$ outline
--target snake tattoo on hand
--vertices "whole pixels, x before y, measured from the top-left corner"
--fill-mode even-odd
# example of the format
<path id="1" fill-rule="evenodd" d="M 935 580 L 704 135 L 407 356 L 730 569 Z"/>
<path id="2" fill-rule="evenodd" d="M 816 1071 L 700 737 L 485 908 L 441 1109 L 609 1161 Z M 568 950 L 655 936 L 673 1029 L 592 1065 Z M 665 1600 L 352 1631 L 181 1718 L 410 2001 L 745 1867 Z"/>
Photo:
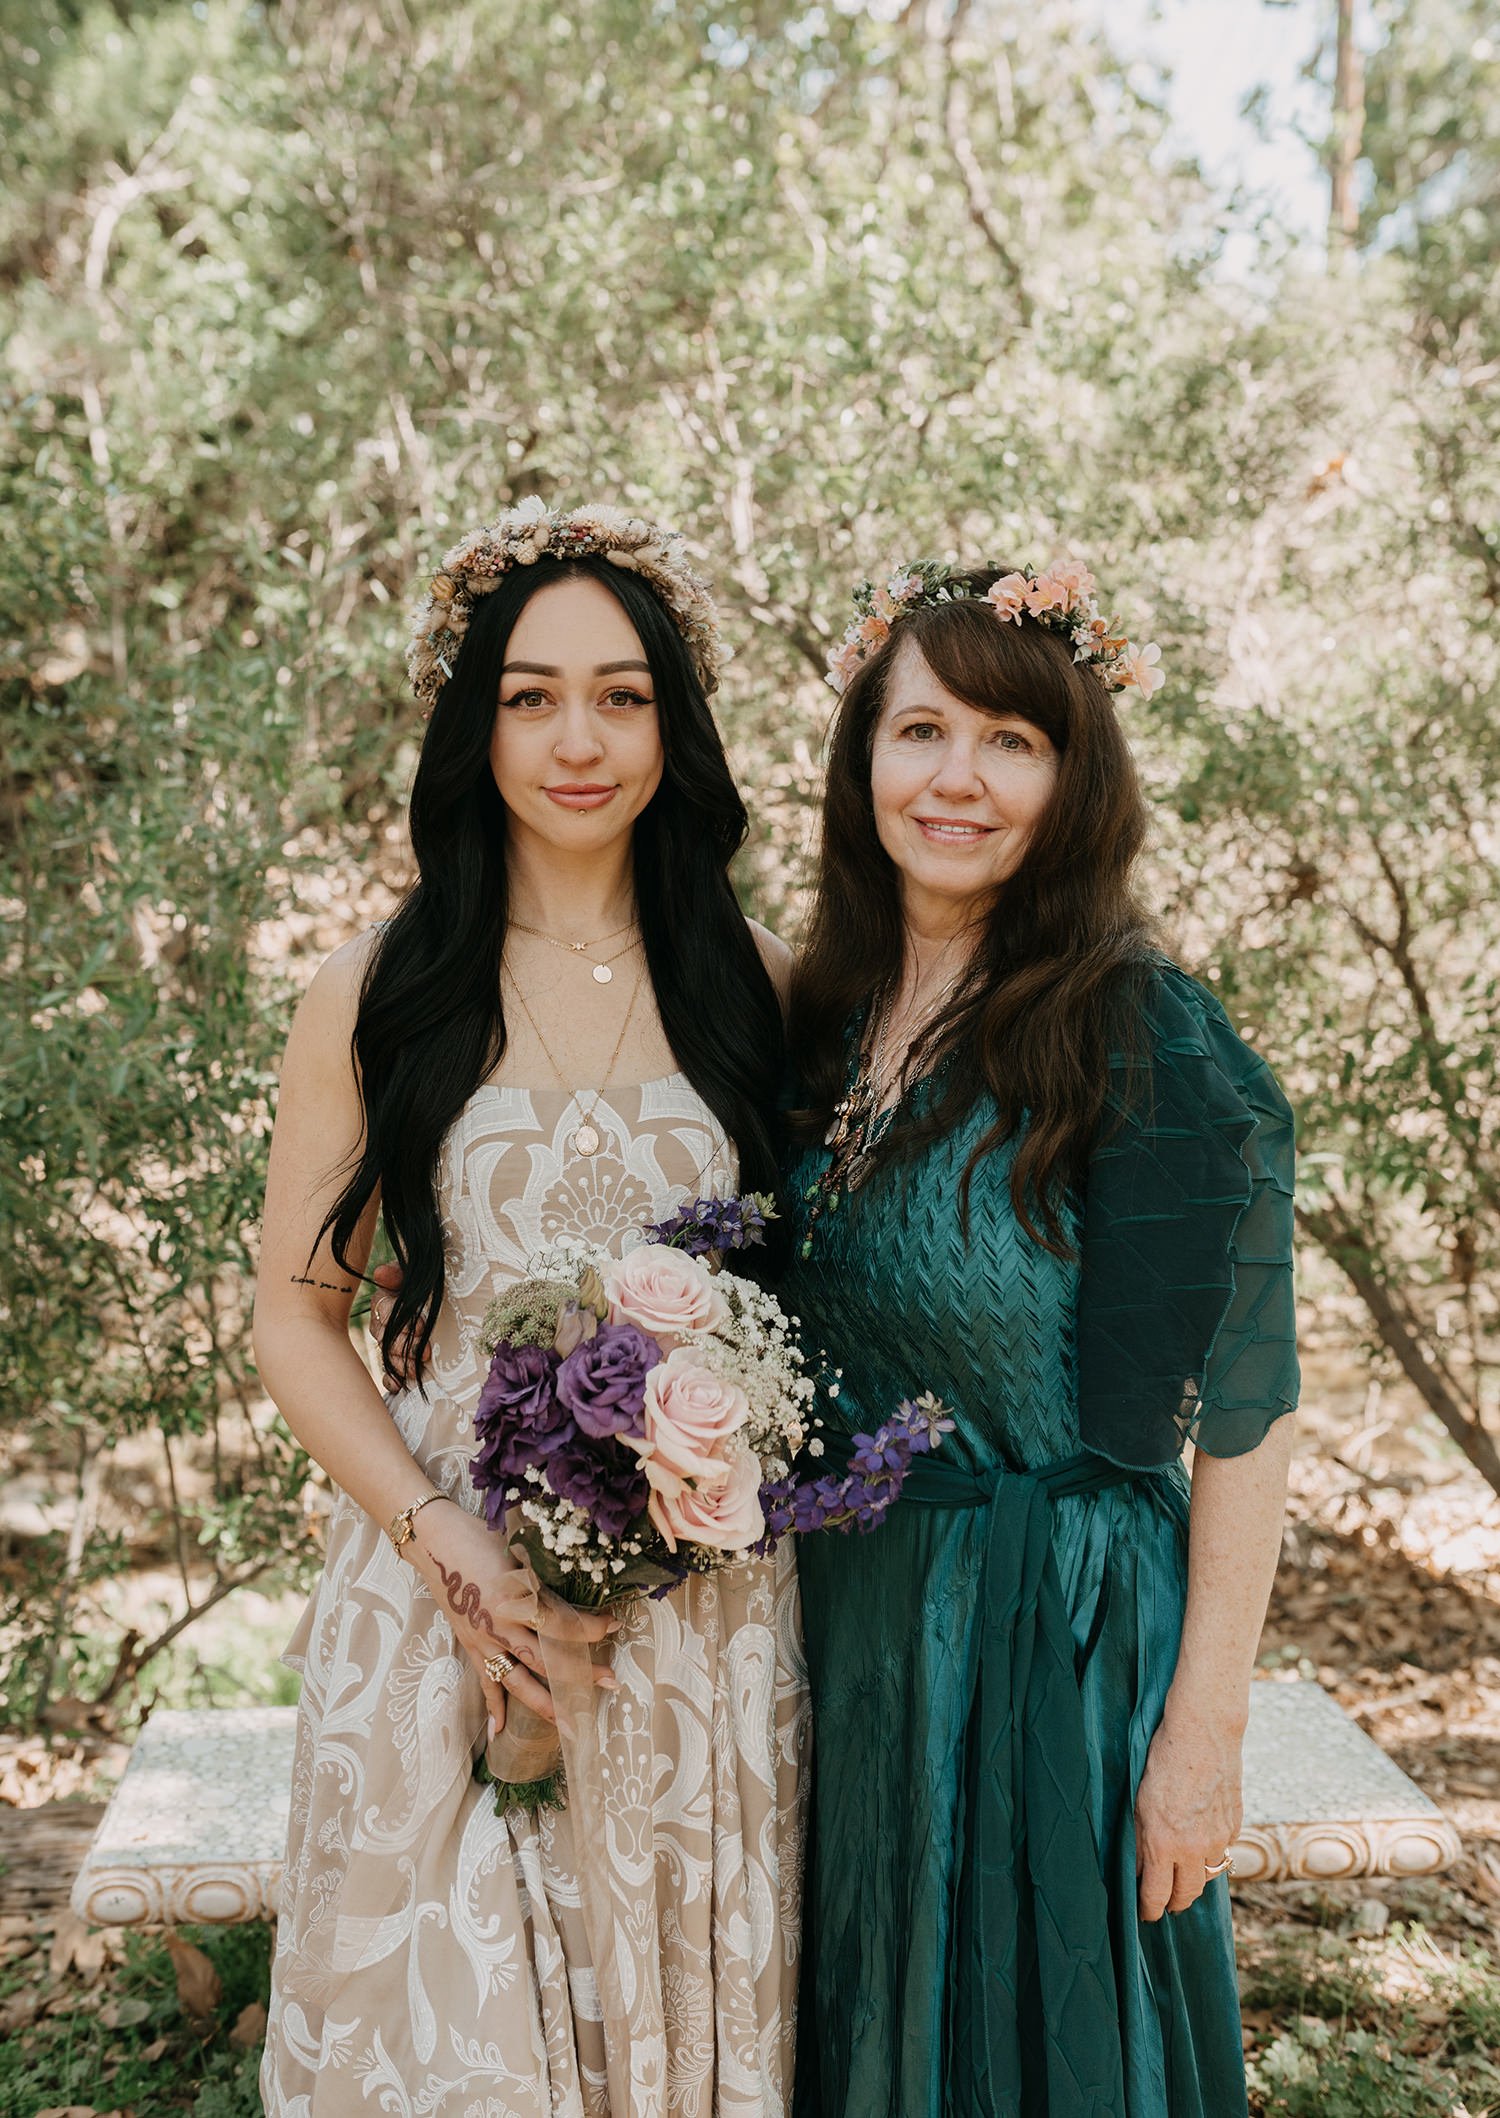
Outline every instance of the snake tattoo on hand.
<path id="1" fill-rule="evenodd" d="M 465 1581 L 460 1569 L 449 1570 L 435 1556 L 433 1562 L 444 1586 L 449 1606 L 455 1613 L 477 1629 L 481 1629 L 496 1643 L 503 1646 L 477 1584 L 471 1581 Z"/>

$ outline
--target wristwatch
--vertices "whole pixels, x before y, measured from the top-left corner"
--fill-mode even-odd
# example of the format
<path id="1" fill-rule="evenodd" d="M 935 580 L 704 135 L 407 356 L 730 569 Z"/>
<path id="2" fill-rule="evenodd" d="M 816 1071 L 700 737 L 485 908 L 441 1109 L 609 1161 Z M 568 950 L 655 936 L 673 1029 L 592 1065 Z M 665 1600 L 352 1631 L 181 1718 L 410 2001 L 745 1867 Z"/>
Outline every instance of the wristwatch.
<path id="1" fill-rule="evenodd" d="M 397 1555 L 401 1554 L 405 1546 L 414 1536 L 414 1516 L 431 1501 L 447 1498 L 446 1494 L 437 1489 L 427 1493 L 398 1513 L 389 1525 L 388 1532 Z"/>

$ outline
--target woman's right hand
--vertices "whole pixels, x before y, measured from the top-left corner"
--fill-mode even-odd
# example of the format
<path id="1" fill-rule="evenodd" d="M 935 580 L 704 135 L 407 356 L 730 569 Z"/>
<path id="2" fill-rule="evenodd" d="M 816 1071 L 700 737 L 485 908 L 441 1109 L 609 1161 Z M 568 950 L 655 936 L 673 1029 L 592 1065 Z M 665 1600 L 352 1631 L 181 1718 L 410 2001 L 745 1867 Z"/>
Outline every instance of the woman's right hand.
<path id="1" fill-rule="evenodd" d="M 475 1667 L 496 1733 L 505 1725 L 507 1695 L 520 1700 L 549 1722 L 556 1719 L 537 1630 L 539 1589 L 534 1576 L 511 1557 L 501 1535 L 453 1500 L 443 1499 L 425 1507 L 413 1518 L 413 1537 L 402 1554 L 415 1566 L 448 1618 L 459 1646 Z M 592 1644 L 613 1634 L 620 1621 L 606 1614 L 578 1612 L 576 1622 L 579 1635 Z M 485 1670 L 484 1662 L 503 1652 L 518 1660 L 501 1684 Z M 616 1689 L 617 1681 L 606 1668 L 594 1673 L 601 1688 Z"/>

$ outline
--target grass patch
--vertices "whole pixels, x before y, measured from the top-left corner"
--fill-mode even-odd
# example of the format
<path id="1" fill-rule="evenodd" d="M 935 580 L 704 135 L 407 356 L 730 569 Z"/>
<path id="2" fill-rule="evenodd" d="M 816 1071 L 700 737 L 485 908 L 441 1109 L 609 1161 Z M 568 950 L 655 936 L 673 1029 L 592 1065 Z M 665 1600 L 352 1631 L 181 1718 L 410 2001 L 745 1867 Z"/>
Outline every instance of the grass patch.
<path id="1" fill-rule="evenodd" d="M 1278 1937 L 1256 1953 L 1246 1968 L 1242 1997 L 1248 2023 L 1259 2031 L 1249 2062 L 1251 2111 L 1259 2118 L 1500 2118 L 1500 1969 L 1485 1950 L 1443 1949 L 1420 1925 L 1394 1927 L 1377 1940 L 1347 1940 L 1328 1933 Z"/>
<path id="2" fill-rule="evenodd" d="M 261 2118 L 257 2081 L 260 2045 L 240 2050 L 227 2041 L 244 2010 L 269 1998 L 271 1928 L 260 1923 L 234 1927 L 182 1929 L 181 1936 L 206 1954 L 223 1984 L 212 2021 L 197 2027 L 184 2016 L 171 1959 L 160 1937 L 126 1937 L 123 1957 L 94 1987 L 64 1985 L 49 1999 L 49 2012 L 0 2043 L 0 2118 L 29 2118 L 45 2107 L 77 2105 L 102 2111 L 133 2110 L 142 2118 L 183 2111 L 197 2118 Z"/>

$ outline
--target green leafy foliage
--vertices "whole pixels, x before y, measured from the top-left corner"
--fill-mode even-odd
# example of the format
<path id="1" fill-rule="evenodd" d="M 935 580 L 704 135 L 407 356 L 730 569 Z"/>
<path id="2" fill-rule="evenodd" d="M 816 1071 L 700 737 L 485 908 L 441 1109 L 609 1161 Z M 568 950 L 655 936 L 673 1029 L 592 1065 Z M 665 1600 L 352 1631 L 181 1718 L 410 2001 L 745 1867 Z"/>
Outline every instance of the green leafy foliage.
<path id="1" fill-rule="evenodd" d="M 1160 639 L 1172 681 L 1130 720 L 1159 819 L 1153 882 L 1174 942 L 1282 1069 L 1302 1112 L 1307 1234 L 1365 1302 L 1372 1340 L 1492 1479 L 1500 1218 L 1495 606 L 1500 580 L 1493 288 L 1483 267 L 1491 132 L 1480 8 L 1452 0 L 1393 10 L 1370 72 L 1368 252 L 1335 281 L 1274 255 L 1249 288 L 1217 272 L 1226 209 L 1172 152 L 1149 90 L 1066 0 L 884 11 L 753 5 L 338 0 L 331 7 L 40 3 L 0 13 L 0 919 L 10 1001 L 1 1024 L 0 1345 L 20 1412 L 7 1469 L 39 1502 L 0 1568 L 1 1716 L 22 1723 L 130 1702 L 167 1634 L 240 1584 L 306 1568 L 305 1463 L 260 1398 L 247 1345 L 258 1208 L 277 1055 L 304 974 L 402 875 L 398 820 L 419 733 L 401 683 L 402 614 L 414 579 L 460 528 L 526 493 L 606 496 L 676 521 L 719 584 L 732 647 L 722 713 L 756 824 L 742 874 L 747 901 L 795 928 L 829 695 L 820 673 L 856 580 L 922 555 L 1012 564 L 1083 553 L 1132 636 Z M 122 1612 L 124 1578 L 149 1561 L 176 1581 L 172 1614 L 144 1635 Z M 1421 226 L 1397 207 L 1417 172 Z"/>

